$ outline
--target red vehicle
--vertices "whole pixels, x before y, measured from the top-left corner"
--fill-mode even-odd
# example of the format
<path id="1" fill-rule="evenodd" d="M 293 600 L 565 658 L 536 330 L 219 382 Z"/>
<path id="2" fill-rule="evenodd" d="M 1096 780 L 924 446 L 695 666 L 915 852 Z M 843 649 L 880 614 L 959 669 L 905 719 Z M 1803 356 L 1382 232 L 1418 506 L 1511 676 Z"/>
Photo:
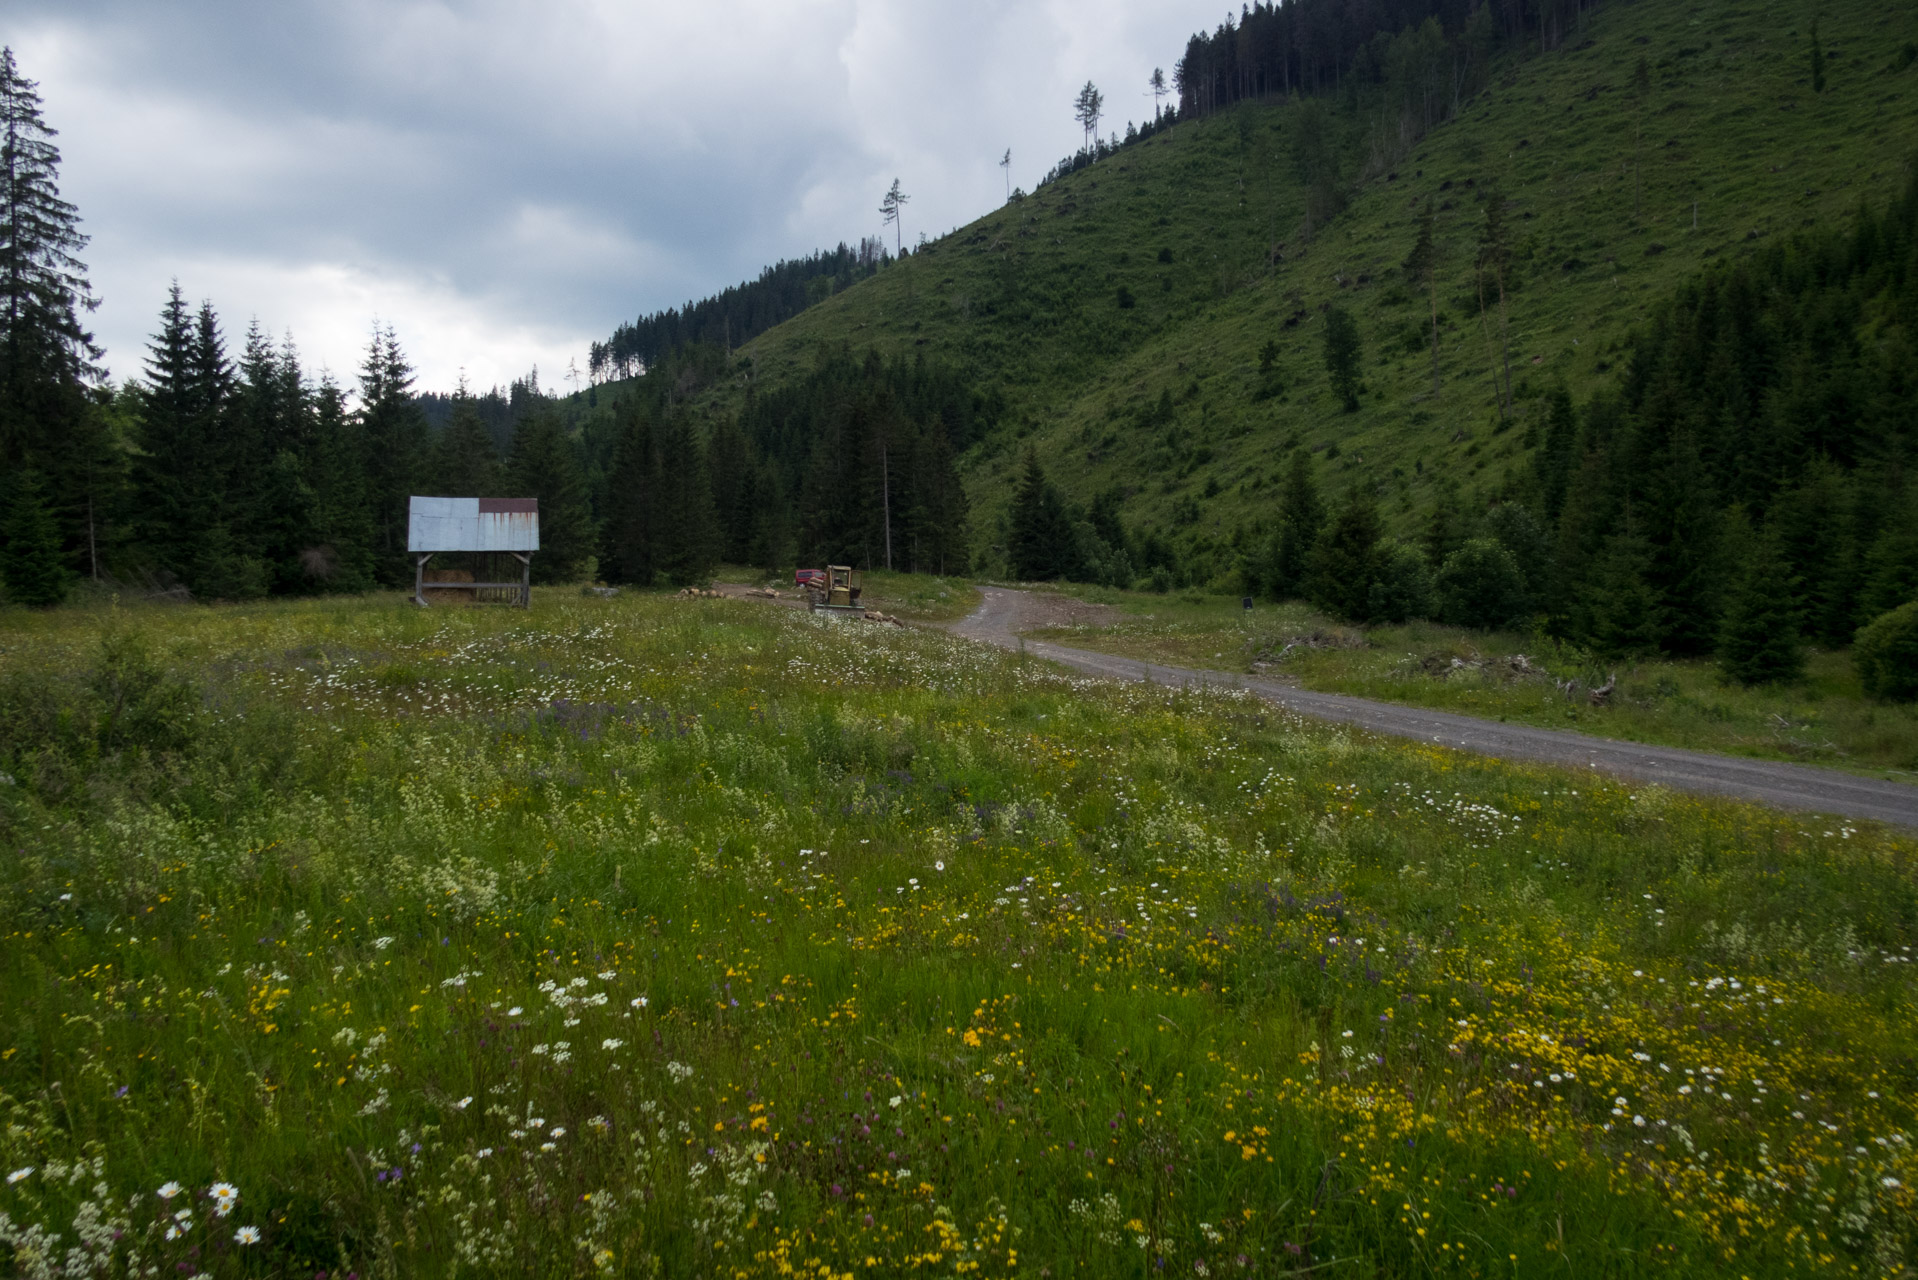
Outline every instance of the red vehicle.
<path id="1" fill-rule="evenodd" d="M 825 570 L 815 569 L 798 569 L 795 573 L 795 586 L 802 588 L 818 586 L 823 589 L 827 583 L 827 576 Z"/>

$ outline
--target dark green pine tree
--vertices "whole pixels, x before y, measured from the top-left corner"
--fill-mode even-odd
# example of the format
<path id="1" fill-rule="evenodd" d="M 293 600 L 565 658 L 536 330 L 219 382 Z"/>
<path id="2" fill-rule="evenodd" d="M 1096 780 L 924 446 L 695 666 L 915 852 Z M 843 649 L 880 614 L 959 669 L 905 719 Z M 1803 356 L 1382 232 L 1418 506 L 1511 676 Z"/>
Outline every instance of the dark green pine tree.
<path id="1" fill-rule="evenodd" d="M 1617 396 L 1599 395 L 1585 407 L 1579 452 L 1552 538 L 1552 557 L 1539 605 L 1547 615 L 1547 625 L 1554 635 L 1588 644 L 1594 631 L 1593 610 L 1598 594 L 1596 583 L 1607 540 L 1619 524 L 1621 507 L 1614 467 L 1602 444 L 1624 416 Z"/>
<path id="2" fill-rule="evenodd" d="M 1086 516 L 1094 532 L 1111 551 L 1131 553 L 1132 540 L 1123 522 L 1121 510 L 1126 495 L 1121 488 L 1112 485 L 1096 494 Z"/>
<path id="3" fill-rule="evenodd" d="M 1563 509 L 1567 490 L 1577 463 L 1577 421 L 1570 394 L 1561 383 L 1548 394 L 1543 446 L 1535 456 L 1534 463 L 1542 510 L 1548 523 L 1556 523 Z"/>
<path id="4" fill-rule="evenodd" d="M 376 532 L 365 463 L 366 450 L 359 417 L 347 412 L 344 393 L 329 373 L 323 375 L 313 397 L 313 462 L 306 474 L 313 492 L 312 529 L 314 543 L 302 551 L 302 572 L 321 589 L 343 592 L 369 591 L 377 582 Z"/>
<path id="5" fill-rule="evenodd" d="M 190 317 L 176 282 L 162 313 L 162 327 L 149 346 L 146 387 L 141 395 L 135 480 L 138 507 L 136 521 L 145 567 L 184 583 L 196 594 L 220 599 L 259 595 L 266 587 L 265 564 L 237 539 L 233 522 L 246 514 L 233 491 L 236 464 L 226 434 L 234 382 L 217 316 L 209 302 Z"/>
<path id="6" fill-rule="evenodd" d="M 87 245 L 74 207 L 59 197 L 57 133 L 44 123 L 36 84 L 21 75 L 10 48 L 0 49 L 0 471 L 31 467 L 40 473 L 66 556 L 84 555 L 107 494 L 97 487 L 111 472 L 103 466 L 101 425 L 89 387 L 99 379 L 99 349 L 79 321 L 79 313 L 93 305 L 84 265 L 76 255 Z"/>
<path id="7" fill-rule="evenodd" d="M 660 437 L 661 488 L 659 492 L 658 569 L 672 585 L 704 585 L 710 577 L 718 551 L 719 532 L 703 446 L 689 413 L 679 412 L 668 421 Z"/>
<path id="8" fill-rule="evenodd" d="M 941 574 L 964 573 L 968 562 L 967 534 L 969 515 L 964 489 L 958 477 L 944 425 L 935 419 L 906 434 L 901 480 L 900 552 L 904 567 L 913 572 Z"/>
<path id="9" fill-rule="evenodd" d="M 1314 478 L 1312 461 L 1307 451 L 1297 448 L 1292 454 L 1281 495 L 1277 525 L 1269 548 L 1265 576 L 1265 589 L 1270 598 L 1283 600 L 1300 597 L 1306 590 L 1312 553 L 1324 524 L 1326 512 Z"/>
<path id="10" fill-rule="evenodd" d="M 504 493 L 505 472 L 492 436 L 480 416 L 476 402 L 462 377 L 456 389 L 447 423 L 432 447 L 431 465 L 432 487 L 437 494 L 459 497 L 531 496 Z"/>
<path id="11" fill-rule="evenodd" d="M 161 329 L 149 342 L 144 387 L 140 395 L 134 486 L 136 495 L 136 535 L 149 568 L 183 578 L 207 517 L 204 479 L 210 464 L 208 443 L 201 439 L 193 401 L 191 367 L 193 333 L 190 316 L 177 280 L 161 313 Z"/>
<path id="12" fill-rule="evenodd" d="M 267 568 L 248 522 L 247 479 L 241 475 L 247 463 L 234 439 L 236 373 L 227 354 L 218 316 L 210 302 L 203 301 L 195 318 L 188 362 L 189 394 L 195 438 L 199 441 L 204 470 L 196 485 L 203 513 L 196 541 L 187 554 L 186 582 L 197 596 L 216 599 L 250 599 L 264 594 L 269 586 Z"/>
<path id="13" fill-rule="evenodd" d="M 39 475 L 30 469 L 16 472 L 6 498 L 5 520 L 0 522 L 0 583 L 10 601 L 34 608 L 61 604 L 72 588 L 74 576 L 67 564 L 59 532 Z"/>
<path id="14" fill-rule="evenodd" d="M 426 463 L 427 424 L 412 395 L 413 373 L 392 329 L 375 328 L 360 373 L 359 433 L 364 447 L 367 497 L 372 512 L 376 573 L 384 585 L 396 586 L 411 582 L 411 571 L 405 555 L 409 502 L 423 476 Z"/>
<path id="15" fill-rule="evenodd" d="M 1720 553 L 1722 515 L 1709 472 L 1703 464 L 1694 434 L 1682 430 L 1655 466 L 1646 491 L 1644 524 L 1653 548 L 1653 564 L 1648 578 L 1658 595 L 1663 626 L 1660 647 L 1677 653 L 1702 656 L 1714 652 L 1718 635 L 1724 573 Z"/>
<path id="16" fill-rule="evenodd" d="M 256 322 L 250 325 L 239 367 L 239 381 L 227 419 L 231 455 L 240 460 L 228 493 L 241 543 L 264 563 L 268 590 L 279 593 L 307 590 L 316 584 L 302 556 L 314 545 L 312 519 L 313 493 L 307 473 L 311 464 L 310 407 L 296 352 L 289 343 L 276 351 Z"/>
<path id="17" fill-rule="evenodd" d="M 1429 564 L 1435 570 L 1466 542 L 1471 532 L 1471 523 L 1455 482 L 1442 481 L 1433 507 L 1427 517 L 1425 529 L 1420 540 Z"/>
<path id="18" fill-rule="evenodd" d="M 576 581 L 594 550 L 595 539 L 586 487 L 573 446 L 554 409 L 542 407 L 531 412 L 515 426 L 508 469 L 514 496 L 535 498 L 539 501 L 540 549 L 533 561 L 533 577 L 543 583 Z"/>
<path id="19" fill-rule="evenodd" d="M 1345 309 L 1335 306 L 1326 310 L 1323 335 L 1323 353 L 1332 391 L 1340 401 L 1345 412 L 1354 412 L 1359 408 L 1362 350 L 1357 324 Z"/>
<path id="20" fill-rule="evenodd" d="M 1857 616 L 1867 622 L 1918 597 L 1918 489 L 1902 485 L 1896 492 L 1901 500 L 1892 503 L 1886 522 L 1863 560 L 1863 581 Z"/>
<path id="21" fill-rule="evenodd" d="M 706 451 L 713 504 L 718 530 L 718 556 L 723 563 L 748 564 L 757 521 L 755 507 L 759 492 L 757 470 L 749 444 L 734 418 L 727 417 L 715 425 Z"/>
<path id="22" fill-rule="evenodd" d="M 1013 500 L 1008 548 L 1008 569 L 1015 579 L 1026 581 L 1053 581 L 1072 577 L 1077 564 L 1076 538 L 1059 492 L 1047 478 L 1033 448 L 1027 448 L 1020 487 Z"/>
<path id="23" fill-rule="evenodd" d="M 1323 532 L 1313 550 L 1307 596 L 1316 607 L 1350 621 L 1365 621 L 1369 615 L 1371 588 L 1378 574 L 1379 545 L 1383 533 L 1376 504 L 1370 492 L 1355 486 Z"/>
<path id="24" fill-rule="evenodd" d="M 1804 674 L 1805 655 L 1800 639 L 1799 615 L 1794 596 L 1794 579 L 1778 548 L 1773 531 L 1753 532 L 1742 511 L 1733 511 L 1728 542 L 1737 561 L 1722 617 L 1716 654 L 1718 668 L 1725 679 L 1747 686 L 1796 680 Z"/>
<path id="25" fill-rule="evenodd" d="M 1778 494 L 1766 509 L 1766 529 L 1797 588 L 1795 606 L 1805 636 L 1835 647 L 1844 645 L 1851 637 L 1860 567 L 1856 531 L 1857 495 L 1842 470 L 1828 459 L 1813 459 L 1798 483 Z M 1735 580 L 1737 566 L 1733 564 L 1727 577 Z"/>
<path id="26" fill-rule="evenodd" d="M 751 470 L 748 534 L 744 562 L 774 575 L 784 565 L 791 563 L 793 537 L 790 506 L 781 485 L 777 471 L 772 466 L 761 464 Z"/>
<path id="27" fill-rule="evenodd" d="M 1609 537 L 1596 563 L 1588 609 L 1590 620 L 1589 642 L 1600 652 L 1611 657 L 1628 657 L 1654 653 L 1661 647 L 1665 632 L 1661 600 L 1651 580 L 1655 558 L 1651 544 L 1636 528 L 1628 515 L 1625 528 Z"/>
<path id="28" fill-rule="evenodd" d="M 652 419 L 636 399 L 628 399 L 619 406 L 620 431 L 607 484 L 600 548 L 600 575 L 605 581 L 650 587 L 659 571 L 658 536 L 660 521 L 660 467 Z"/>

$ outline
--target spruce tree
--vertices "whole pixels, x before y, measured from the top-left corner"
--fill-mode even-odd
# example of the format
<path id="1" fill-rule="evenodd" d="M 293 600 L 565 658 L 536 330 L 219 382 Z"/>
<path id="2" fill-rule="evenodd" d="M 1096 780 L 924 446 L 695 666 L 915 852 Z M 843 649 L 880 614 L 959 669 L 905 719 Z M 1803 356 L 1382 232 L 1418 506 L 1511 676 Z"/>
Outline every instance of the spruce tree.
<path id="1" fill-rule="evenodd" d="M 491 434 L 480 417 L 476 403 L 462 378 L 454 394 L 450 413 L 446 425 L 433 445 L 431 466 L 432 486 L 436 493 L 452 496 L 488 497 L 527 496 L 506 494 L 504 470 Z"/>
<path id="2" fill-rule="evenodd" d="M 195 317 L 189 348 L 187 375 L 193 438 L 199 443 L 200 470 L 194 487 L 200 515 L 193 545 L 186 550 L 184 577 L 195 595 L 216 599 L 250 599 L 264 594 L 268 586 L 268 570 L 247 520 L 248 511 L 243 490 L 245 459 L 236 455 L 232 433 L 237 377 L 227 354 L 218 316 L 210 301 L 203 301 Z"/>
<path id="3" fill-rule="evenodd" d="M 1421 541 L 1429 563 L 1435 570 L 1468 539 L 1470 530 L 1470 522 L 1456 484 L 1452 482 L 1441 482 L 1433 508 L 1428 514 Z"/>
<path id="4" fill-rule="evenodd" d="M 903 516 L 899 527 L 904 549 L 904 566 L 913 572 L 963 573 L 968 560 L 967 545 L 968 507 L 943 424 L 936 419 L 907 433 L 905 462 L 901 471 Z"/>
<path id="5" fill-rule="evenodd" d="M 1015 579 L 1029 581 L 1051 581 L 1071 577 L 1078 560 L 1075 535 L 1060 495 L 1047 478 L 1033 448 L 1027 449 L 1019 492 L 1014 496 L 1008 552 L 1008 569 Z"/>
<path id="6" fill-rule="evenodd" d="M 1741 511 L 1733 513 L 1731 542 L 1739 560 L 1720 626 L 1716 657 L 1723 678 L 1746 686 L 1795 680 L 1803 675 L 1805 656 L 1799 637 L 1799 617 L 1794 598 L 1794 580 L 1778 550 L 1775 532 L 1752 533 Z"/>
<path id="7" fill-rule="evenodd" d="M 74 576 L 66 564 L 59 533 L 39 475 L 30 469 L 17 472 L 8 492 L 4 523 L 0 525 L 0 581 L 9 600 L 34 608 L 61 604 L 71 589 Z"/>
<path id="8" fill-rule="evenodd" d="M 1841 469 L 1827 459 L 1813 460 L 1797 484 L 1779 493 L 1766 509 L 1766 527 L 1774 539 L 1778 553 L 1796 587 L 1795 605 L 1805 637 L 1838 647 L 1850 639 L 1860 569 L 1855 527 L 1857 502 L 1853 487 Z"/>
<path id="9" fill-rule="evenodd" d="M 1296 598 L 1305 592 L 1311 555 L 1325 520 L 1325 508 L 1315 483 L 1310 455 L 1303 449 L 1293 450 L 1281 495 L 1277 526 L 1268 554 L 1265 578 L 1266 591 L 1274 600 Z"/>
<path id="10" fill-rule="evenodd" d="M 776 574 L 782 566 L 789 563 L 792 542 L 791 513 L 775 469 L 768 464 L 754 467 L 751 475 L 748 531 L 744 563 L 760 568 L 769 574 Z"/>
<path id="11" fill-rule="evenodd" d="M 1325 527 L 1313 551 L 1308 595 L 1314 606 L 1350 621 L 1359 622 L 1369 618 L 1371 590 L 1378 575 L 1382 529 L 1376 504 L 1370 492 L 1355 486 L 1329 525 Z"/>
<path id="12" fill-rule="evenodd" d="M 161 329 L 149 345 L 146 386 L 140 401 L 139 445 L 134 479 L 138 502 L 136 525 L 148 567 L 185 583 L 196 593 L 230 597 L 251 594 L 260 565 L 247 565 L 229 524 L 236 508 L 230 488 L 233 463 L 224 434 L 233 382 L 216 314 L 209 302 L 190 314 L 176 281 L 161 314 Z"/>
<path id="13" fill-rule="evenodd" d="M 1647 539 L 1628 520 L 1626 527 L 1608 539 L 1597 563 L 1589 609 L 1591 619 L 1588 640 L 1598 651 L 1612 657 L 1632 657 L 1657 652 L 1665 634 L 1661 601 L 1650 580 L 1653 567 L 1653 550 Z"/>
<path id="14" fill-rule="evenodd" d="M 69 469 L 62 465 L 88 407 L 87 387 L 99 378 L 99 350 L 78 315 L 94 305 L 84 265 L 76 255 L 87 245 L 75 207 L 59 197 L 58 184 L 59 151 L 52 141 L 58 134 L 43 121 L 37 84 L 21 76 L 11 48 L 0 49 L 0 468 L 31 466 L 57 477 Z M 48 495 L 50 507 L 63 506 L 63 495 Z"/>
<path id="15" fill-rule="evenodd" d="M 607 485 L 605 512 L 600 548 L 600 574 L 606 581 L 650 587 L 657 574 L 661 476 L 653 426 L 649 414 L 635 400 L 623 401 L 618 412 L 619 436 Z"/>
<path id="16" fill-rule="evenodd" d="M 333 591 L 350 592 L 370 590 L 377 580 L 376 534 L 366 468 L 366 451 L 359 418 L 347 412 L 344 393 L 329 374 L 323 374 L 313 397 L 313 464 L 308 474 L 313 494 L 312 524 L 313 544 L 302 551 L 302 571 L 314 584 Z"/>
<path id="17" fill-rule="evenodd" d="M 707 448 L 707 465 L 718 532 L 718 555 L 723 562 L 741 564 L 748 563 L 754 529 L 758 479 L 748 443 L 735 420 L 729 417 L 715 425 Z"/>
<path id="18" fill-rule="evenodd" d="M 1361 345 L 1357 325 L 1349 313 L 1341 307 L 1333 306 L 1325 314 L 1323 341 L 1324 358 L 1334 396 L 1339 399 L 1345 412 L 1354 412 L 1359 408 Z"/>
<path id="19" fill-rule="evenodd" d="M 1567 489 L 1576 465 L 1577 423 L 1569 391 L 1561 382 L 1548 395 L 1543 447 L 1535 457 L 1534 463 L 1542 508 L 1547 522 L 1556 521 L 1563 508 Z"/>
<path id="20" fill-rule="evenodd" d="M 668 421 L 660 439 L 661 479 L 657 541 L 659 571 L 674 585 L 704 585 L 710 576 L 718 555 L 719 536 L 704 448 L 690 415 L 681 411 Z"/>
<path id="21" fill-rule="evenodd" d="M 593 553 L 595 540 L 586 488 L 572 444 L 553 409 L 541 407 L 522 419 L 514 431 L 509 468 L 511 484 L 517 497 L 532 497 L 539 501 L 540 550 L 533 560 L 533 579 L 542 582 L 568 582 L 576 579 Z"/>
<path id="22" fill-rule="evenodd" d="M 359 432 L 365 449 L 367 498 L 371 508 L 376 572 L 386 585 L 401 585 L 412 580 L 405 554 L 410 499 L 425 470 L 426 423 L 411 393 L 414 374 L 392 330 L 375 327 L 360 372 Z"/>
<path id="23" fill-rule="evenodd" d="M 1647 499 L 1640 508 L 1654 557 L 1648 579 L 1658 594 L 1664 625 L 1660 643 L 1665 650 L 1688 655 L 1707 655 L 1714 651 L 1719 630 L 1724 575 L 1720 547 L 1723 518 L 1710 475 L 1703 462 L 1695 435 L 1681 430 L 1654 464 L 1654 473 L 1641 490 Z"/>
<path id="24" fill-rule="evenodd" d="M 1859 604 L 1859 615 L 1869 620 L 1918 598 L 1918 501 L 1918 491 L 1908 486 L 1898 490 L 1901 501 L 1894 503 L 1885 524 L 1864 559 L 1863 570 L 1864 581 Z"/>
<path id="25" fill-rule="evenodd" d="M 225 435 L 234 462 L 229 495 L 232 527 L 243 532 L 242 541 L 265 565 L 268 589 L 277 592 L 304 590 L 316 584 L 302 557 L 314 545 L 312 521 L 314 495 L 307 473 L 311 465 L 308 393 L 290 342 L 276 350 L 256 322 L 249 326 Z"/>

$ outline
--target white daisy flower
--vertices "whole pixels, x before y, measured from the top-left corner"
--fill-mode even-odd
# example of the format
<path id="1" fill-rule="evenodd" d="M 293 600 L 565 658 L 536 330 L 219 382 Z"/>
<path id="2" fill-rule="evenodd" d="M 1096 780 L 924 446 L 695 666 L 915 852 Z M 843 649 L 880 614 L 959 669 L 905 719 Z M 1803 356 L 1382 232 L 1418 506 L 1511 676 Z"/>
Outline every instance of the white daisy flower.
<path id="1" fill-rule="evenodd" d="M 261 1234 L 256 1226 L 247 1225 L 239 1227 L 233 1237 L 235 1242 L 243 1246 L 254 1244 L 260 1240 Z"/>

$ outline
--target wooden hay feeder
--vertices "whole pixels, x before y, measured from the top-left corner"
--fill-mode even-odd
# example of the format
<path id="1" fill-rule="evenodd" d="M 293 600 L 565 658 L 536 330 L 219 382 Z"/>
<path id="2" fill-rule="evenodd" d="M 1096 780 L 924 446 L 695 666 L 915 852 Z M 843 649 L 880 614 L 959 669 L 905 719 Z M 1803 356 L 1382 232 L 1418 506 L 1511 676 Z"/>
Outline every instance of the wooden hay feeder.
<path id="1" fill-rule="evenodd" d="M 474 603 L 498 602 L 530 607 L 530 562 L 539 547 L 537 498 L 467 498 L 414 496 L 410 498 L 408 550 L 415 560 L 415 590 L 411 601 L 423 607 L 435 601 L 467 599 Z M 480 572 L 469 569 L 427 570 L 428 563 L 439 554 L 461 554 L 471 558 Z M 517 561 L 517 581 L 506 580 Z"/>

